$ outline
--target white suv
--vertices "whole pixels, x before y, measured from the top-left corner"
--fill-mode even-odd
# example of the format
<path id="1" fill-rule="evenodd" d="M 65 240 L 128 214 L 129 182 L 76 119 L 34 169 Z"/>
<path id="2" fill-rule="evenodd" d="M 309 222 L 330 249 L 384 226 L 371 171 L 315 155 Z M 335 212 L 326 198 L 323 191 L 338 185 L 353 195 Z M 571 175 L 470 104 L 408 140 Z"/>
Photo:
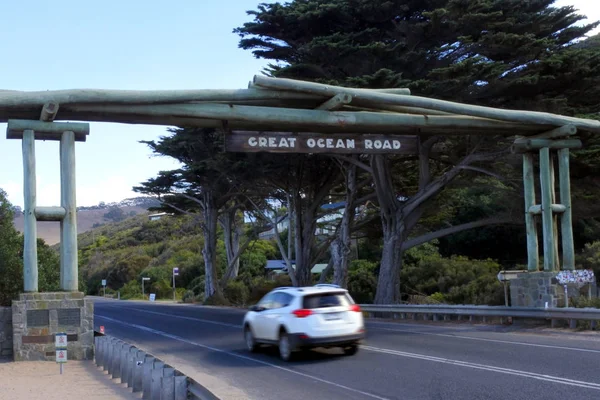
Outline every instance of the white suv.
<path id="1" fill-rule="evenodd" d="M 286 361 L 290 360 L 294 351 L 317 347 L 342 347 L 346 355 L 352 355 L 357 352 L 359 343 L 364 340 L 365 332 L 362 312 L 347 291 L 335 285 L 320 284 L 313 287 L 283 287 L 277 288 L 267 294 L 245 314 L 243 325 L 244 335 L 248 350 L 255 352 L 261 344 L 278 345 L 281 358 Z"/>

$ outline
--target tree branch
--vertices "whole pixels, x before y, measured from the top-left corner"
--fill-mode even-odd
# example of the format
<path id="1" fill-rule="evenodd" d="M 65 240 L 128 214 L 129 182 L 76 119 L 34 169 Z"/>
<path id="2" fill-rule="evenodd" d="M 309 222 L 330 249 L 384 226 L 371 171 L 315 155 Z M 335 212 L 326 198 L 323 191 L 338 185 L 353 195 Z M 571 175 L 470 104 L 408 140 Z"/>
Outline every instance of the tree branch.
<path id="1" fill-rule="evenodd" d="M 499 174 L 493 172 L 479 167 L 465 165 L 460 167 L 462 168 L 460 169 L 466 170 L 470 170 L 491 176 L 501 181 L 505 181 L 505 178 Z"/>
<path id="2" fill-rule="evenodd" d="M 372 174 L 372 168 L 370 167 L 366 164 L 354 158 L 346 156 L 340 155 L 338 155 L 334 157 L 339 160 L 345 161 L 349 163 L 357 166 L 367 172 Z"/>
<path id="3" fill-rule="evenodd" d="M 474 154 L 470 154 L 464 158 L 461 162 L 439 177 L 430 183 L 421 191 L 410 199 L 403 207 L 405 215 L 412 213 L 426 201 L 435 195 L 444 187 L 454 179 L 467 166 L 475 162 L 482 161 L 490 161 L 509 153 L 510 147 L 497 152 Z"/>
<path id="4" fill-rule="evenodd" d="M 480 227 L 494 225 L 513 223 L 516 223 L 512 218 L 488 218 L 481 220 L 458 225 L 436 231 L 437 232 L 431 232 L 421 236 L 411 239 L 405 241 L 402 246 L 402 251 L 405 251 L 411 248 L 431 241 L 432 240 L 467 230 Z"/>

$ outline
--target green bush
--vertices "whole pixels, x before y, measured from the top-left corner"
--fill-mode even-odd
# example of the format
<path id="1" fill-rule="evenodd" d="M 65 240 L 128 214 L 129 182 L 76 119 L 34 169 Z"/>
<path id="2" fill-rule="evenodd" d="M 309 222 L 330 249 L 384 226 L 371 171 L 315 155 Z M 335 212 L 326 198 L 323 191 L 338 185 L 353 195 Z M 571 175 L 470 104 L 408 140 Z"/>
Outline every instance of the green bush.
<path id="1" fill-rule="evenodd" d="M 444 294 L 440 293 L 441 292 L 438 292 L 434 293 L 430 296 L 429 296 L 432 301 L 436 303 L 443 303 L 446 301 L 445 298 Z"/>
<path id="2" fill-rule="evenodd" d="M 224 289 L 224 296 L 232 305 L 237 306 L 244 306 L 246 305 L 250 295 L 250 291 L 246 285 L 241 281 L 233 280 L 228 282 Z"/>
<path id="3" fill-rule="evenodd" d="M 231 304 L 223 295 L 223 294 L 217 292 L 208 298 L 204 303 L 205 305 L 216 306 L 230 306 Z"/>
<path id="4" fill-rule="evenodd" d="M 583 295 L 573 299 L 573 305 L 569 305 L 577 308 L 600 308 L 600 298 L 595 297 L 589 298 Z M 577 322 L 577 329 L 582 330 L 591 330 L 591 321 L 579 320 Z M 600 328 L 596 327 L 595 329 L 597 330 Z"/>
<path id="5" fill-rule="evenodd" d="M 193 291 L 191 290 L 186 290 L 183 295 L 182 297 L 182 301 L 185 303 L 192 303 L 194 302 L 196 297 Z"/>
<path id="6" fill-rule="evenodd" d="M 359 259 L 352 261 L 349 267 L 348 278 L 348 291 L 356 302 L 361 304 L 368 303 L 372 303 L 374 298 L 377 284 L 377 279 L 375 273 L 378 266 L 377 263 Z"/>
<path id="7" fill-rule="evenodd" d="M 131 281 L 126 284 L 120 289 L 121 293 L 121 299 L 131 299 L 142 298 L 141 283 L 136 281 Z"/>
<path id="8" fill-rule="evenodd" d="M 250 293 L 248 301 L 249 304 L 255 304 L 264 296 L 269 292 L 277 287 L 286 286 L 292 286 L 291 281 L 288 275 L 281 274 L 276 276 L 274 280 L 271 280 L 264 278 L 259 277 L 252 280 Z"/>
<path id="9" fill-rule="evenodd" d="M 443 294 L 444 302 L 451 304 L 471 304 L 502 305 L 504 301 L 502 284 L 497 280 L 497 274 L 502 267 L 494 260 L 472 260 L 462 256 L 454 256 L 447 258 L 436 255 L 426 255 L 418 260 L 416 264 L 405 265 L 401 273 L 401 283 L 404 293 L 411 295 L 430 296 L 438 292 Z"/>

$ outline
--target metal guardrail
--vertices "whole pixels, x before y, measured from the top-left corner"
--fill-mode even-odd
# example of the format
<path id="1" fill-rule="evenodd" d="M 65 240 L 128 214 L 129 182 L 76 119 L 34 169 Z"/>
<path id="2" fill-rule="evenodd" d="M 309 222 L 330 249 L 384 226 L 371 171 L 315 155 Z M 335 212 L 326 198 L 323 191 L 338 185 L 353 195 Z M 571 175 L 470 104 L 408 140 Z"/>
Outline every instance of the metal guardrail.
<path id="1" fill-rule="evenodd" d="M 494 317 L 509 318 L 542 319 L 551 320 L 554 326 L 556 320 L 566 320 L 570 321 L 570 326 L 575 327 L 577 320 L 591 321 L 591 326 L 593 330 L 596 326 L 596 321 L 600 321 L 600 309 L 592 308 L 539 308 L 517 307 L 493 306 L 455 305 L 386 305 L 360 304 L 362 311 L 372 314 L 391 314 L 396 318 L 399 314 L 401 319 L 406 319 L 407 314 L 411 314 L 415 316 L 419 314 L 428 315 L 433 315 L 435 321 L 437 316 L 467 316 L 471 319 L 474 317 Z"/>
<path id="2" fill-rule="evenodd" d="M 95 363 L 105 371 L 113 378 L 119 378 L 122 384 L 127 384 L 127 387 L 132 388 L 133 393 L 142 393 L 142 399 L 181 400 L 220 400 L 214 394 L 197 382 L 152 355 L 141 350 L 119 339 L 101 334 L 95 336 Z"/>

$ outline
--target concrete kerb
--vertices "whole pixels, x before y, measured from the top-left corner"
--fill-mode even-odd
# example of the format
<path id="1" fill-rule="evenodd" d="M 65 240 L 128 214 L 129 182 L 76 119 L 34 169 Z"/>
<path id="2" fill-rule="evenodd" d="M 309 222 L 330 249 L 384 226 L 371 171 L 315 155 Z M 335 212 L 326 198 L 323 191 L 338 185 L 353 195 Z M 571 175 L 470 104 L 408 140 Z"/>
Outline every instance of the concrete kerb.
<path id="1" fill-rule="evenodd" d="M 118 378 L 122 384 L 126 384 L 134 393 L 142 391 L 142 398 L 149 400 L 183 400 L 187 399 L 206 400 L 220 400 L 216 396 L 197 382 L 186 376 L 176 369 L 157 358 L 119 339 L 101 334 L 96 334 L 94 339 L 95 353 L 95 362 L 97 367 L 105 371 L 113 379 Z"/>

